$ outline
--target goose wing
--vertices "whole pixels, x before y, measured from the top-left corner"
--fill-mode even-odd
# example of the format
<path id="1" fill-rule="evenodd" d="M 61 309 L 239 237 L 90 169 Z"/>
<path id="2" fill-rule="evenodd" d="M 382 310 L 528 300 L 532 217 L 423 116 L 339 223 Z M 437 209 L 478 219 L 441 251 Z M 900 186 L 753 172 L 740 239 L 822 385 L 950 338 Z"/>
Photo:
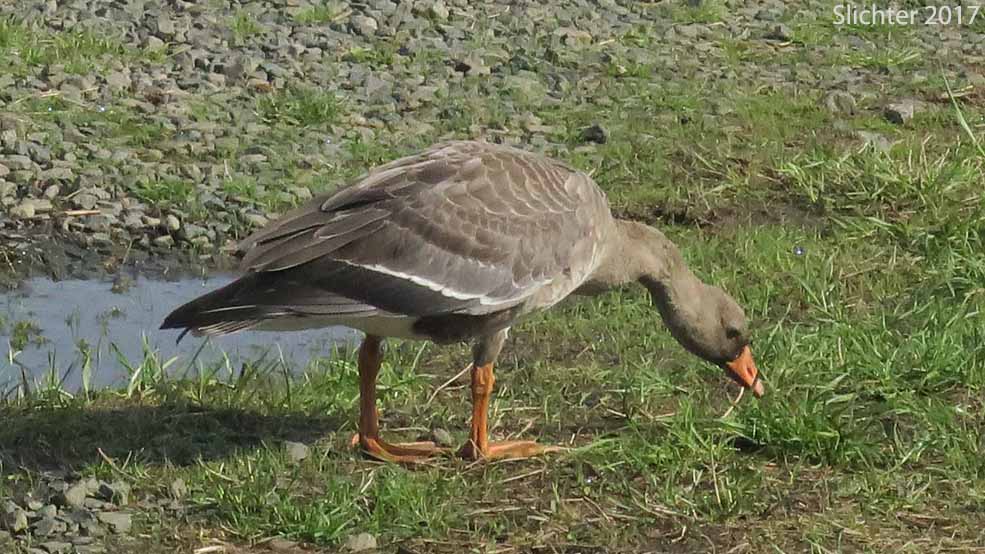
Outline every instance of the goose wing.
<path id="1" fill-rule="evenodd" d="M 604 196 L 587 175 L 557 162 L 525 151 L 479 142 L 456 142 L 437 145 L 421 153 L 376 168 L 352 186 L 315 199 L 246 239 L 241 245 L 243 268 L 253 273 L 280 274 L 324 293 L 393 313 L 420 316 L 455 312 L 477 314 L 493 312 L 517 305 L 557 279 L 585 269 L 591 263 L 598 236 L 598 219 L 610 217 Z"/>

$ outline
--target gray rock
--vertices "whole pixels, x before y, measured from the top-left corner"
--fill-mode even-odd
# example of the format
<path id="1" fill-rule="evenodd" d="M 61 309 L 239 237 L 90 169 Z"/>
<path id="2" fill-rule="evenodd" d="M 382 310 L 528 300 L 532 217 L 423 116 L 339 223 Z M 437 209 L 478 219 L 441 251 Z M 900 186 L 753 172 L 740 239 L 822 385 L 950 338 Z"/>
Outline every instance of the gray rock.
<path id="1" fill-rule="evenodd" d="M 86 485 L 83 483 L 78 483 L 71 486 L 55 499 L 56 503 L 63 506 L 74 507 L 80 507 L 84 505 L 88 492 Z"/>
<path id="2" fill-rule="evenodd" d="M 781 18 L 783 14 L 783 9 L 779 7 L 769 7 L 758 10 L 755 16 L 755 19 L 763 21 L 775 21 Z"/>
<path id="3" fill-rule="evenodd" d="M 39 520 L 32 526 L 33 534 L 38 537 L 46 537 L 63 533 L 69 528 L 66 523 L 55 518 L 47 517 Z"/>
<path id="4" fill-rule="evenodd" d="M 94 231 L 91 236 L 95 241 L 99 236 L 99 242 L 105 242 L 109 237 L 108 232 L 111 228 L 109 221 L 102 217 L 96 216 L 86 222 L 86 228 Z M 91 510 L 98 510 L 111 509 L 115 507 L 112 503 L 108 503 L 97 498 L 86 498 L 82 506 Z"/>
<path id="5" fill-rule="evenodd" d="M 862 140 L 863 146 L 873 148 L 880 152 L 887 153 L 892 149 L 892 142 L 883 135 L 875 132 L 860 130 L 856 132 L 856 136 Z"/>
<path id="6" fill-rule="evenodd" d="M 108 87 L 112 90 L 117 91 L 121 91 L 130 88 L 132 82 L 129 74 L 121 71 L 113 71 L 108 74 L 105 79 Z"/>
<path id="7" fill-rule="evenodd" d="M 21 170 L 17 171 L 14 171 L 10 178 L 12 180 L 17 183 L 23 184 L 27 184 L 32 183 L 35 179 L 36 175 L 34 171 L 26 170 Z"/>
<path id="8" fill-rule="evenodd" d="M 156 246 L 165 248 L 169 248 L 174 246 L 174 239 L 169 235 L 165 235 L 154 238 L 152 242 Z"/>
<path id="9" fill-rule="evenodd" d="M 480 56 L 476 54 L 472 54 L 456 64 L 455 70 L 468 75 L 491 75 L 491 69 L 485 64 Z"/>
<path id="10" fill-rule="evenodd" d="M 206 234 L 207 229 L 201 226 L 194 224 L 189 223 L 184 225 L 184 234 L 186 239 L 191 240 Z"/>
<path id="11" fill-rule="evenodd" d="M 175 31 L 175 26 L 173 21 L 166 15 L 160 15 L 157 20 L 157 29 L 158 33 L 165 36 L 169 36 L 174 35 Z"/>
<path id="12" fill-rule="evenodd" d="M 792 31 L 786 24 L 780 23 L 781 24 L 771 25 L 769 29 L 764 36 L 767 40 L 773 40 L 777 41 L 788 42 L 792 40 Z"/>
<path id="13" fill-rule="evenodd" d="M 376 34 L 379 28 L 378 22 L 371 17 L 363 15 L 353 15 L 350 19 L 350 28 L 358 34 L 364 36 L 372 36 Z"/>
<path id="14" fill-rule="evenodd" d="M 581 139 L 586 142 L 591 142 L 599 144 L 605 144 L 608 139 L 608 133 L 600 124 L 594 124 L 581 130 Z"/>
<path id="15" fill-rule="evenodd" d="M 50 505 L 45 505 L 36 511 L 37 515 L 43 518 L 53 518 L 57 516 L 58 512 L 57 507 L 53 505 L 49 504 Z"/>
<path id="16" fill-rule="evenodd" d="M 432 431 L 432 438 L 436 445 L 443 447 L 450 447 L 454 445 L 454 439 L 448 431 L 442 428 L 437 428 Z"/>
<path id="17" fill-rule="evenodd" d="M 379 78 L 374 73 L 367 77 L 365 85 L 365 95 L 373 102 L 388 101 L 392 101 L 392 96 L 393 82 Z"/>
<path id="18" fill-rule="evenodd" d="M 838 115 L 853 115 L 856 113 L 857 103 L 854 96 L 848 92 L 840 91 L 832 91 L 826 95 L 824 101 L 826 109 L 833 114 Z"/>
<path id="19" fill-rule="evenodd" d="M 377 541 L 376 537 L 368 533 L 361 533 L 349 536 L 345 543 L 345 550 L 352 552 L 361 552 L 369 550 L 373 550 L 377 548 Z"/>
<path id="20" fill-rule="evenodd" d="M 309 457 L 310 451 L 308 446 L 302 443 L 287 441 L 285 441 L 284 446 L 288 459 L 293 462 L 299 462 Z"/>
<path id="21" fill-rule="evenodd" d="M 573 47 L 589 45 L 592 41 L 592 36 L 589 32 L 575 28 L 567 27 L 563 27 L 554 31 L 554 35 L 560 37 L 563 41 L 565 45 Z"/>
<path id="22" fill-rule="evenodd" d="M 95 195 L 88 193 L 81 193 L 74 196 L 72 199 L 73 204 L 79 209 L 90 210 L 96 207 L 98 199 Z"/>
<path id="23" fill-rule="evenodd" d="M 697 24 L 691 24 L 687 25 L 682 25 L 678 26 L 674 29 L 678 35 L 688 38 L 697 38 L 708 28 L 703 25 Z"/>
<path id="24" fill-rule="evenodd" d="M 16 154 L 18 155 L 8 155 L 3 162 L 5 166 L 13 170 L 30 170 L 35 169 L 35 165 L 31 158 L 25 155 Z"/>
<path id="25" fill-rule="evenodd" d="M 267 156 L 263 154 L 255 153 L 257 154 L 247 154 L 240 157 L 240 161 L 245 164 L 252 165 L 263 163 L 267 161 Z"/>
<path id="26" fill-rule="evenodd" d="M 48 147 L 32 142 L 28 142 L 26 145 L 26 152 L 33 161 L 39 164 L 45 165 L 51 162 L 51 151 Z"/>
<path id="27" fill-rule="evenodd" d="M 428 11 L 429 15 L 434 18 L 438 20 L 443 21 L 447 19 L 450 15 L 449 11 L 447 7 L 441 0 L 434 2 L 429 6 Z"/>
<path id="28" fill-rule="evenodd" d="M 266 543 L 267 548 L 275 552 L 288 552 L 293 553 L 297 552 L 298 542 L 292 541 L 279 537 L 275 537 Z"/>
<path id="29" fill-rule="evenodd" d="M 192 245 L 199 248 L 204 249 L 211 247 L 211 239 L 207 236 L 197 236 L 189 241 Z"/>
<path id="30" fill-rule="evenodd" d="M 10 216 L 15 219 L 30 219 L 36 216 L 35 202 L 30 199 L 25 199 L 18 205 L 10 209 Z"/>
<path id="31" fill-rule="evenodd" d="M 124 534 L 130 531 L 132 524 L 132 514 L 125 512 L 111 512 L 103 511 L 96 514 L 98 520 L 109 527 L 111 531 L 117 534 Z"/>
<path id="32" fill-rule="evenodd" d="M 45 213 L 50 212 L 53 206 L 50 200 L 46 198 L 39 198 L 31 200 L 32 204 L 33 203 L 36 214 L 41 214 Z"/>
<path id="33" fill-rule="evenodd" d="M 884 111 L 884 117 L 892 123 L 900 125 L 905 124 L 911 120 L 917 111 L 918 106 L 916 102 L 912 100 L 905 100 L 887 105 Z"/>
<path id="34" fill-rule="evenodd" d="M 103 232 L 94 232 L 86 236 L 87 245 L 99 245 L 106 246 L 112 244 L 112 241 L 109 233 Z M 85 507 L 92 509 L 100 509 L 104 507 L 110 508 L 115 507 L 111 504 L 103 502 L 99 500 L 90 498 L 86 500 Z"/>
<path id="35" fill-rule="evenodd" d="M 63 519 L 71 523 L 82 526 L 96 522 L 95 517 L 90 511 L 83 509 L 73 509 L 67 510 L 63 513 Z"/>
<path id="36" fill-rule="evenodd" d="M 66 554 L 72 552 L 73 546 L 71 543 L 56 541 L 49 541 L 40 544 L 40 547 L 46 552 L 50 554 Z"/>
<path id="37" fill-rule="evenodd" d="M 223 75 L 230 81 L 237 81 L 254 72 L 257 68 L 259 62 L 255 59 L 246 55 L 236 56 L 232 62 L 226 65 L 222 65 L 218 68 Z"/>
<path id="38" fill-rule="evenodd" d="M 251 226 L 259 228 L 264 226 L 268 224 L 269 220 L 264 216 L 260 214 L 251 213 L 242 214 L 244 221 Z"/>
<path id="39" fill-rule="evenodd" d="M 45 198 L 50 200 L 56 198 L 59 194 L 61 188 L 57 185 L 51 185 L 46 187 L 43 193 L 43 195 Z"/>
<path id="40" fill-rule="evenodd" d="M 105 483 L 101 483 L 96 493 L 101 499 L 122 506 L 129 504 L 129 497 L 131 490 L 130 486 L 126 483 L 121 481 L 117 481 L 111 484 Z M 128 217 L 136 218 L 136 221 L 125 221 L 125 225 L 130 228 L 136 229 L 141 227 L 139 216 L 134 214 Z M 117 285 L 114 284 L 114 290 Z"/>
<path id="41" fill-rule="evenodd" d="M 173 499 L 181 499 L 188 495 L 188 489 L 186 484 L 184 480 L 179 478 L 173 481 L 169 486 L 169 491 Z"/>
<path id="42" fill-rule="evenodd" d="M 165 47 L 166 43 L 158 37 L 150 35 L 144 40 L 144 47 L 149 50 L 159 50 Z"/>
<path id="43" fill-rule="evenodd" d="M 28 528 L 28 519 L 26 511 L 19 507 L 13 502 L 8 500 L 4 502 L 1 514 L 0 512 L 0 522 L 3 528 L 13 533 L 18 533 Z"/>
<path id="44" fill-rule="evenodd" d="M 181 227 L 180 221 L 177 217 L 172 214 L 167 214 L 164 221 L 166 227 L 168 231 L 173 233 L 178 231 Z"/>

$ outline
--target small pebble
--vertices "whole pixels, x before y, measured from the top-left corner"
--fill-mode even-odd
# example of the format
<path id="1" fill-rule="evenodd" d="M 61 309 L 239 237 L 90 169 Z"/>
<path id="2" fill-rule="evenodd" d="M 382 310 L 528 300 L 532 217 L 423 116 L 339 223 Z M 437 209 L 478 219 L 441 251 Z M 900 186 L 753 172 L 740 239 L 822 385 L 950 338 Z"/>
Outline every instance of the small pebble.
<path id="1" fill-rule="evenodd" d="M 267 548 L 276 552 L 297 552 L 297 542 L 288 540 L 280 537 L 275 537 L 266 543 Z"/>
<path id="2" fill-rule="evenodd" d="M 188 494 L 188 488 L 184 480 L 180 478 L 178 478 L 171 483 L 169 487 L 169 491 L 171 495 L 174 499 L 180 499 L 184 497 Z"/>
<path id="3" fill-rule="evenodd" d="M 302 443 L 297 442 L 285 441 L 284 446 L 289 460 L 296 463 L 306 459 L 309 455 L 310 451 L 308 446 Z"/>
<path id="4" fill-rule="evenodd" d="M 162 235 L 152 240 L 153 244 L 159 247 L 169 248 L 174 245 L 174 239 L 169 235 Z"/>
<path id="5" fill-rule="evenodd" d="M 117 534 L 122 534 L 126 533 L 130 530 L 132 523 L 132 517 L 129 513 L 121 512 L 99 512 L 97 515 L 97 519 L 101 522 L 109 526 L 112 531 Z"/>
<path id="6" fill-rule="evenodd" d="M 60 541 L 49 541 L 42 543 L 40 545 L 43 550 L 50 554 L 67 554 L 71 552 L 73 548 L 72 544 Z"/>
<path id="7" fill-rule="evenodd" d="M 165 218 L 165 223 L 168 231 L 172 232 L 176 232 L 181 228 L 181 224 L 178 218 L 172 214 L 168 214 Z"/>
<path id="8" fill-rule="evenodd" d="M 377 547 L 377 541 L 376 537 L 368 533 L 360 533 L 351 536 L 346 540 L 345 545 L 346 550 L 350 552 L 361 552 L 376 549 Z"/>

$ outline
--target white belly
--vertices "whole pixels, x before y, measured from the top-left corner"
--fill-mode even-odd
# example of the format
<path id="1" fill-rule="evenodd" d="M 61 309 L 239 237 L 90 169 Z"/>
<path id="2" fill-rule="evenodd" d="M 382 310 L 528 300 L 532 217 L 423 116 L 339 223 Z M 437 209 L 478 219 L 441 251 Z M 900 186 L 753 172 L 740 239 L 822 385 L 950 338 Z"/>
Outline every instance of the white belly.
<path id="1" fill-rule="evenodd" d="M 327 317 L 285 317 L 270 319 L 261 323 L 253 329 L 261 331 L 293 331 L 322 328 L 333 326 L 343 326 L 356 329 L 368 334 L 384 337 L 418 340 L 424 340 L 428 337 L 414 333 L 413 328 L 416 318 L 412 317 L 395 315 L 378 315 L 369 317 L 353 317 L 347 318 L 343 316 Z"/>

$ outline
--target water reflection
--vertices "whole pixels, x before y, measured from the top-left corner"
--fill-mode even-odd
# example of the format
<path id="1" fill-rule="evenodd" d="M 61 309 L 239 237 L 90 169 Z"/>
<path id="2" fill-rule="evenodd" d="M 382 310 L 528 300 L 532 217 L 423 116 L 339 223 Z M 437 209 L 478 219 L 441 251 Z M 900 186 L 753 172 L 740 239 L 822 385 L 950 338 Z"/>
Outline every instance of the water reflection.
<path id="1" fill-rule="evenodd" d="M 165 281 L 136 275 L 128 286 L 115 286 L 111 280 L 73 280 L 55 281 L 45 278 L 28 279 L 16 290 L 0 294 L 0 392 L 11 390 L 26 376 L 32 385 L 55 377 L 67 391 L 80 390 L 86 358 L 91 370 L 90 385 L 95 388 L 123 385 L 148 354 L 160 362 L 174 359 L 168 366 L 168 373 L 178 376 L 221 365 L 231 371 L 238 371 L 244 362 L 256 360 L 266 355 L 265 360 L 279 362 L 281 356 L 287 368 L 303 368 L 312 357 L 329 356 L 338 344 L 355 341 L 359 333 L 342 327 L 287 333 L 244 332 L 206 341 L 189 335 L 179 344 L 174 344 L 179 332 L 172 330 L 162 331 L 157 328 L 166 314 L 180 304 L 231 281 L 230 275 L 216 275 L 206 278 L 186 278 Z"/>

